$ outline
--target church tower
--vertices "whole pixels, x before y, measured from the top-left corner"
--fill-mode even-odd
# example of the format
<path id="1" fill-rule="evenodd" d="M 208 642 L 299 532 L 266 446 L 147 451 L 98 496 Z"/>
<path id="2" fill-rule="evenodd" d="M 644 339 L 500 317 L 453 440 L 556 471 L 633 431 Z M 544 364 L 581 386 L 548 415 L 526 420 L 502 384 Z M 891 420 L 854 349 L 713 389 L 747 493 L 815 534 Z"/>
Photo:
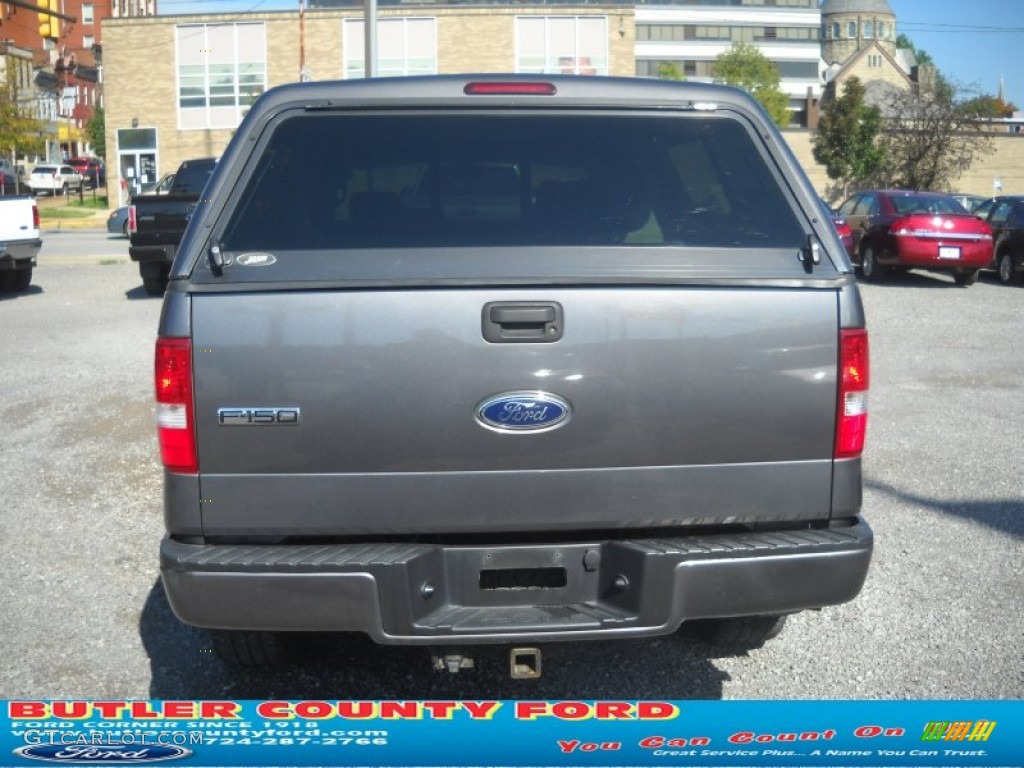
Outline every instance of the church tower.
<path id="1" fill-rule="evenodd" d="M 886 0 L 824 0 L 821 6 L 822 34 L 822 57 L 827 65 L 842 65 L 861 49 L 877 42 L 889 55 L 896 55 L 896 17 Z"/>

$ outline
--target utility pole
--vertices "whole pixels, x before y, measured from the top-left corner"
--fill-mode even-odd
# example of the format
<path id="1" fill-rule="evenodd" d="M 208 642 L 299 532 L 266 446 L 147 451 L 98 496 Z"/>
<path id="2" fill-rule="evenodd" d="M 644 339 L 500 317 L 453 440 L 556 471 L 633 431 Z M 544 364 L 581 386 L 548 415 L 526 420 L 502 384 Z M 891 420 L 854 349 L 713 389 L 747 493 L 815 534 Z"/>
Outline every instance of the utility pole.
<path id="1" fill-rule="evenodd" d="M 306 68 L 305 51 L 305 0 L 299 0 L 300 42 L 299 52 L 300 58 L 299 82 L 307 82 L 311 80 L 311 72 Z"/>
<path id="2" fill-rule="evenodd" d="M 369 78 L 376 77 L 377 73 L 377 0 L 364 0 L 365 52 L 365 77 Z"/>

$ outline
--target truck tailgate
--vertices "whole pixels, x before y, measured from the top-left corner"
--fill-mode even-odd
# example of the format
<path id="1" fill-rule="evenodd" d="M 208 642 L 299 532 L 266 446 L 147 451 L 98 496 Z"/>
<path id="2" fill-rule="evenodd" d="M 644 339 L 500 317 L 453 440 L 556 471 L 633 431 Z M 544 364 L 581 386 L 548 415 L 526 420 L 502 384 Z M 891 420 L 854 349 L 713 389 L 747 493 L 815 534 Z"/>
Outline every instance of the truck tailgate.
<path id="1" fill-rule="evenodd" d="M 192 301 L 193 355 L 203 523 L 205 534 L 334 536 L 599 529 L 822 518 L 830 505 L 837 356 L 837 294 L 823 288 L 667 287 L 370 290 L 193 294 Z M 493 301 L 560 306 L 562 336 L 553 343 L 496 343 L 483 338 L 484 307 Z M 491 428 L 477 417 L 481 404 L 498 395 L 534 391 L 555 396 L 567 405 L 568 418 L 553 428 L 511 432 Z"/>

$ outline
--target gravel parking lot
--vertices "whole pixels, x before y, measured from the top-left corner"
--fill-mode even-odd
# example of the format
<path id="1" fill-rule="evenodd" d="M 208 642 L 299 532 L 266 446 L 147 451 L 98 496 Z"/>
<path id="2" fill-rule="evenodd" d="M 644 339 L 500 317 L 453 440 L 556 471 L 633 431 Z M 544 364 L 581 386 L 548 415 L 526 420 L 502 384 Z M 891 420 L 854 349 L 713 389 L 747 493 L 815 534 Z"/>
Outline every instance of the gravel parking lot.
<path id="1" fill-rule="evenodd" d="M 124 241 L 92 235 L 87 247 L 67 233 L 46 240 L 30 293 L 0 297 L 0 457 L 0 633 L 5 663 L 0 671 L 1 698 L 502 698 L 999 698 L 1024 696 L 1021 612 L 1024 596 L 1024 482 L 1020 468 L 1024 447 L 1024 289 L 1003 288 L 989 278 L 966 290 L 944 277 L 913 273 L 863 290 L 871 332 L 873 372 L 864 510 L 876 533 L 876 554 L 864 593 L 851 604 L 793 617 L 780 638 L 752 654 L 726 658 L 686 637 L 550 647 L 540 681 L 511 681 L 502 655 L 479 657 L 477 668 L 452 675 L 432 671 L 425 649 L 380 649 L 363 639 L 329 637 L 310 649 L 306 663 L 271 673 L 230 673 L 214 658 L 203 634 L 178 624 L 168 607 L 158 580 L 157 547 L 162 532 L 160 471 L 152 422 L 152 350 L 161 301 L 146 297 Z"/>

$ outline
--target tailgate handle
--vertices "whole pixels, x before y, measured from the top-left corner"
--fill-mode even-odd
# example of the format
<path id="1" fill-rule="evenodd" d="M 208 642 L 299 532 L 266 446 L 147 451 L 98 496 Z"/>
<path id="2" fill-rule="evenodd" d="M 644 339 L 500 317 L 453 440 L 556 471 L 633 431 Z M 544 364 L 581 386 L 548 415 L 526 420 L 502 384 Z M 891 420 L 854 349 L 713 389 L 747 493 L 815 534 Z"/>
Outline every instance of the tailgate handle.
<path id="1" fill-rule="evenodd" d="M 562 306 L 556 302 L 490 302 L 484 306 L 482 317 L 483 338 L 492 343 L 549 343 L 560 340 L 562 333 Z"/>

